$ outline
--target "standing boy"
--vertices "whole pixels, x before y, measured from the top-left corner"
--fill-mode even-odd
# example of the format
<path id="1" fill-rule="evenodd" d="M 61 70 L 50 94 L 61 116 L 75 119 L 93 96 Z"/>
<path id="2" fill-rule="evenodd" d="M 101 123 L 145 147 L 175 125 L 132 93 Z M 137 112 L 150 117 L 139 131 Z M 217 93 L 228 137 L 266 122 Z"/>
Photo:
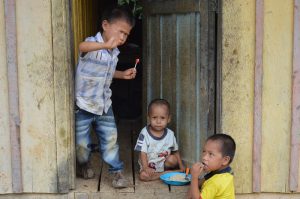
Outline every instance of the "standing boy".
<path id="1" fill-rule="evenodd" d="M 148 116 L 150 124 L 142 129 L 138 138 L 135 148 L 136 151 L 140 152 L 139 162 L 140 166 L 140 179 L 144 181 L 149 181 L 159 179 L 160 175 L 166 170 L 179 168 L 180 170 L 184 170 L 184 167 L 178 151 L 178 147 L 175 136 L 174 137 L 174 132 L 167 128 L 167 124 L 171 121 L 170 109 L 170 105 L 166 100 L 162 99 L 154 99 L 148 106 Z"/>
<path id="2" fill-rule="evenodd" d="M 104 12 L 102 18 L 101 31 L 97 33 L 95 37 L 89 37 L 79 45 L 80 55 L 79 62 L 76 73 L 75 93 L 77 110 L 75 115 L 76 119 L 75 123 L 76 127 L 76 142 L 77 168 L 77 175 L 86 179 L 94 177 L 94 172 L 90 167 L 89 161 L 91 150 L 91 139 L 90 135 L 92 126 L 99 140 L 100 152 L 104 161 L 110 165 L 109 171 L 113 174 L 113 187 L 118 188 L 128 187 L 130 185 L 128 180 L 124 178 L 122 173 L 123 169 L 123 163 L 119 158 L 119 147 L 117 143 L 117 130 L 111 104 L 112 104 L 111 97 L 112 92 L 110 88 L 112 78 L 129 79 L 135 78 L 136 74 L 136 70 L 132 68 L 122 71 L 115 71 L 118 60 L 117 56 L 119 53 L 117 46 L 124 44 L 135 22 L 132 12 L 122 7 L 116 7 Z"/>
<path id="3" fill-rule="evenodd" d="M 191 172 L 192 178 L 188 198 L 197 199 L 235 199 L 234 182 L 232 172 L 230 166 L 229 166 L 232 161 L 234 157 L 236 146 L 233 138 L 228 135 L 224 134 L 215 134 L 207 139 L 203 150 L 202 159 L 202 163 L 195 163 L 192 167 Z M 199 182 L 198 178 L 203 172 L 208 173 L 204 177 L 205 180 L 201 188 L 201 191 L 199 191 Z"/>

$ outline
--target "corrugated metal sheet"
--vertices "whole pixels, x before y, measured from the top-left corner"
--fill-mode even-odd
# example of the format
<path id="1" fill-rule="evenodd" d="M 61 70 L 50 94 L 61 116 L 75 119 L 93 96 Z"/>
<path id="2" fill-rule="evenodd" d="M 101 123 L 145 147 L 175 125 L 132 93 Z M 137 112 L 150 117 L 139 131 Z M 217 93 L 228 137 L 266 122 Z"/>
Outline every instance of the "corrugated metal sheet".
<path id="1" fill-rule="evenodd" d="M 182 157 L 186 162 L 191 163 L 200 159 L 202 145 L 208 135 L 212 133 L 214 129 L 208 129 L 208 117 L 209 111 L 215 112 L 209 109 L 208 71 L 213 64 L 208 62 L 208 18 L 207 1 L 185 1 L 184 11 L 180 9 L 181 1 L 166 1 L 161 5 L 160 9 L 155 9 L 157 5 L 161 1 L 144 1 L 144 4 L 147 8 L 144 20 L 145 45 L 144 52 L 144 63 L 145 68 L 144 73 L 146 77 L 144 83 L 146 87 L 145 95 L 148 103 L 155 98 L 166 98 L 171 104 L 172 121 L 170 126 L 176 133 Z"/>

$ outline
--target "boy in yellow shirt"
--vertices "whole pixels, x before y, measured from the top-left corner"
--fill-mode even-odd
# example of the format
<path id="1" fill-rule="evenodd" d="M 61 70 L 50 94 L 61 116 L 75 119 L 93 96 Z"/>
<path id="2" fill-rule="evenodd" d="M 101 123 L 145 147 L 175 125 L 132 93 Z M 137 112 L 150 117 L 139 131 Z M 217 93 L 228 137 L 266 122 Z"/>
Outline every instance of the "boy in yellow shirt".
<path id="1" fill-rule="evenodd" d="M 229 165 L 232 161 L 234 157 L 236 147 L 235 142 L 231 136 L 224 134 L 215 134 L 207 139 L 204 147 L 202 157 L 202 161 L 194 164 L 191 169 L 191 173 L 192 177 L 191 182 L 188 198 L 197 199 L 233 199 L 235 198 L 233 174 Z M 199 182 L 198 178 L 202 173 L 207 173 L 204 177 L 205 180 L 201 188 L 201 192 L 199 189 Z"/>

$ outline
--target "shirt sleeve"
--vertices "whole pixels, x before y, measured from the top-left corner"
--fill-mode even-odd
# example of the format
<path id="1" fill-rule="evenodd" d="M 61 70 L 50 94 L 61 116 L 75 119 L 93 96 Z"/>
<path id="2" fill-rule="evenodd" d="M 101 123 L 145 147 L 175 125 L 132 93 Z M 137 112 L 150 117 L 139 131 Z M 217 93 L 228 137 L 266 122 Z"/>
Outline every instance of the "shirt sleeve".
<path id="1" fill-rule="evenodd" d="M 216 187 L 215 183 L 211 182 L 210 182 L 203 184 L 203 185 L 202 189 L 200 193 L 200 198 L 203 199 L 214 199 L 216 197 L 217 191 L 217 185 Z"/>
<path id="2" fill-rule="evenodd" d="M 145 133 L 144 135 L 144 131 L 141 131 L 138 138 L 136 143 L 135 148 L 134 150 L 139 152 L 143 152 L 147 153 L 148 151 L 147 143 Z"/>
<path id="3" fill-rule="evenodd" d="M 95 37 L 87 37 L 87 39 L 86 37 L 84 41 L 87 42 L 96 42 L 96 41 Z M 81 58 L 86 56 L 88 53 L 89 52 L 79 52 L 79 57 L 81 57 Z"/>

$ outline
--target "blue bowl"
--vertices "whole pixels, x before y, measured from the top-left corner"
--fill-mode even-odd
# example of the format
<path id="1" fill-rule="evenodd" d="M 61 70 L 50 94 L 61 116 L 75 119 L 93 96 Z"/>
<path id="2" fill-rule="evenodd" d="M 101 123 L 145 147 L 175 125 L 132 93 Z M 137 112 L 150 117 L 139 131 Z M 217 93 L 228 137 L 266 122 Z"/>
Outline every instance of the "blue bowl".
<path id="1" fill-rule="evenodd" d="M 169 185 L 171 185 L 180 186 L 185 185 L 190 183 L 190 180 L 184 181 L 186 182 L 182 181 L 178 181 L 170 180 L 170 176 L 171 177 L 175 175 L 183 175 L 185 178 L 185 173 L 179 172 L 168 172 L 170 173 L 166 173 L 160 176 L 160 179 L 165 183 Z M 191 179 L 191 175 L 190 174 L 188 175 L 189 179 Z"/>

